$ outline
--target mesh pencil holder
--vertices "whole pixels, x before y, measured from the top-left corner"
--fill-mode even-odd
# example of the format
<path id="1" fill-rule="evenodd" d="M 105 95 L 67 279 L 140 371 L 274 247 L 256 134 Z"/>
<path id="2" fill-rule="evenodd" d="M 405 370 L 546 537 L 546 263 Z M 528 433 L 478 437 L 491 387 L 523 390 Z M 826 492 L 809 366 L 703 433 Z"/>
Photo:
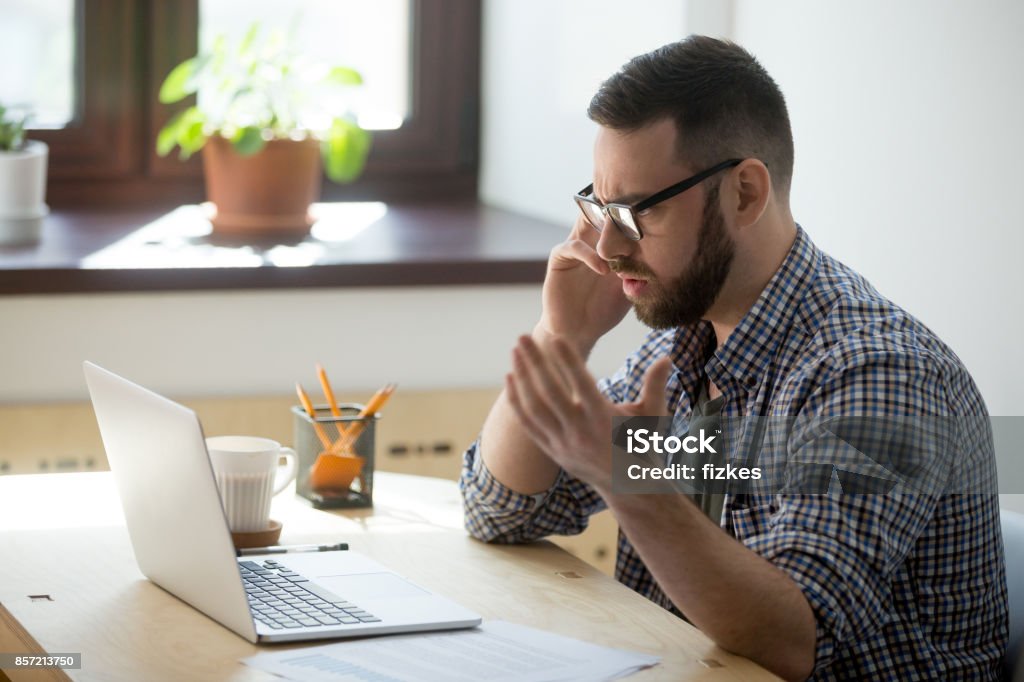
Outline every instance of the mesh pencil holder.
<path id="1" fill-rule="evenodd" d="M 363 405 L 351 403 L 339 404 L 341 416 L 335 417 L 327 405 L 314 405 L 315 419 L 311 418 L 301 406 L 293 406 L 294 444 L 298 459 L 296 486 L 297 493 L 310 501 L 316 509 L 371 507 L 375 452 L 375 428 L 379 413 L 363 418 L 358 417 Z M 333 450 L 331 446 L 340 442 L 344 446 Z"/>

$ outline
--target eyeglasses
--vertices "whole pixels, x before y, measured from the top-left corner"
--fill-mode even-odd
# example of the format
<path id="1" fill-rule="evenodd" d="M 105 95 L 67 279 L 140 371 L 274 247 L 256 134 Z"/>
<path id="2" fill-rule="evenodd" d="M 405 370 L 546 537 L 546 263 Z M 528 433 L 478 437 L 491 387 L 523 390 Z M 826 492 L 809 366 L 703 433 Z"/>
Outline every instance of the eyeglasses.
<path id="1" fill-rule="evenodd" d="M 676 196 L 721 171 L 739 165 L 743 159 L 731 159 L 718 164 L 654 194 L 647 198 L 633 205 L 618 203 L 601 204 L 592 196 L 593 184 L 589 185 L 573 197 L 587 220 L 598 232 L 602 231 L 605 216 L 609 217 L 622 233 L 631 240 L 638 241 L 643 237 L 637 217 L 638 213 Z"/>

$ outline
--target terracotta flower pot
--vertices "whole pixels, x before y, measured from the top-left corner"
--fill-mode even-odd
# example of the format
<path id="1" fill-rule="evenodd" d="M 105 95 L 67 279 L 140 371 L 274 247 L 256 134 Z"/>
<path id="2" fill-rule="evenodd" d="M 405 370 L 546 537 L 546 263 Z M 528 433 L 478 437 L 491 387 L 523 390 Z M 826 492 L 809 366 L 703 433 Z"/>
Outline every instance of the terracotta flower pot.
<path id="1" fill-rule="evenodd" d="M 320 144 L 317 140 L 272 140 L 258 153 L 248 156 L 238 154 L 227 139 L 215 135 L 209 139 L 203 149 L 203 159 L 207 196 L 216 208 L 212 221 L 215 234 L 237 236 L 246 235 L 305 234 L 312 224 L 308 207 L 319 198 L 321 186 L 321 167 Z"/>

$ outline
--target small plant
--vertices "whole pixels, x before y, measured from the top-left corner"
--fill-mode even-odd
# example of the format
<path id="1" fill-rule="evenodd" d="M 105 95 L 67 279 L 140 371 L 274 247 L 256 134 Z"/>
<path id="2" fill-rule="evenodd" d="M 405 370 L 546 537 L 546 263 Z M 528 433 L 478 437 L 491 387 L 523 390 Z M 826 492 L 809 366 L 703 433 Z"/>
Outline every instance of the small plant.
<path id="1" fill-rule="evenodd" d="M 209 52 L 199 54 L 179 64 L 168 74 L 159 92 L 159 100 L 166 104 L 177 102 L 192 94 L 198 94 L 198 103 L 178 113 L 157 135 L 157 153 L 164 157 L 177 147 L 183 160 L 203 148 L 209 136 L 220 135 L 229 140 L 240 155 L 250 155 L 259 152 L 270 139 L 320 139 L 325 171 L 330 179 L 340 183 L 352 181 L 361 173 L 370 144 L 370 134 L 359 126 L 348 101 L 352 88 L 362 84 L 361 74 L 349 67 L 325 65 L 311 60 L 294 49 L 283 31 L 272 31 L 263 39 L 258 23 L 253 23 L 237 47 L 233 49 L 224 35 L 215 39 Z"/>
<path id="2" fill-rule="evenodd" d="M 22 114 L 20 118 L 0 103 L 0 152 L 20 151 L 23 147 L 25 142 L 25 126 L 29 116 L 28 114 Z"/>

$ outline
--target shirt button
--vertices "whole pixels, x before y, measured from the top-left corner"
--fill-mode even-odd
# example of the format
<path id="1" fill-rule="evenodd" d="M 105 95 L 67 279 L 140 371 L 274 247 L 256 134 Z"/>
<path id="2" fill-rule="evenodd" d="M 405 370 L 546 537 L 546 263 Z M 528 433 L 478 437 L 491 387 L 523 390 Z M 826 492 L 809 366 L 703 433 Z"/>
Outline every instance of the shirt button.
<path id="1" fill-rule="evenodd" d="M 754 388 L 757 384 L 757 378 L 752 376 L 748 376 L 744 381 L 745 385 L 749 388 Z"/>

